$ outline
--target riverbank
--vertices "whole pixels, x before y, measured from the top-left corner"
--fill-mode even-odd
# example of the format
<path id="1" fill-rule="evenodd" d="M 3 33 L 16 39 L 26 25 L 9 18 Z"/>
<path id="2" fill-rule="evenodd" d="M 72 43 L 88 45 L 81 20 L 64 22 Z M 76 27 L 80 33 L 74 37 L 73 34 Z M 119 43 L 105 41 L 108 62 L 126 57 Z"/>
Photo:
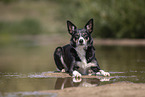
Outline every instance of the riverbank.
<path id="1" fill-rule="evenodd" d="M 32 36 L 34 35 L 30 36 L 32 35 L 18 36 L 14 36 L 13 39 L 16 40 L 20 40 L 18 41 L 23 40 L 33 41 L 35 42 L 39 45 L 47 45 L 51 44 L 56 45 L 62 45 L 70 43 L 70 35 L 66 34 L 57 34 L 47 35 L 43 34 L 45 35 L 38 35 Z M 94 42 L 94 45 L 106 45 L 110 46 L 108 45 L 112 46 L 110 45 L 126 46 L 145 46 L 145 39 L 105 39 L 93 38 Z"/>
<path id="2" fill-rule="evenodd" d="M 119 45 L 124 46 L 145 46 L 145 39 L 101 39 L 93 38 L 94 42 L 94 45 L 117 45 L 121 46 Z M 43 45 L 50 43 L 54 43 L 55 45 L 55 43 L 59 44 L 57 43 L 61 44 L 65 44 L 70 42 L 70 37 L 69 35 L 65 35 L 53 34 L 55 35 L 45 36 L 46 35 L 39 36 L 37 37 L 36 35 L 36 39 L 40 39 L 39 40 L 38 42 L 41 44 L 45 44 Z"/>
<path id="3" fill-rule="evenodd" d="M 53 90 L 39 91 L 42 93 L 57 93 L 57 97 L 145 97 L 145 92 L 144 94 L 145 88 L 145 84 L 141 84 L 126 82 L 118 82 L 116 83 L 110 84 L 94 87 L 87 87 L 89 88 L 83 87 L 78 87 L 68 88 L 61 90 Z"/>

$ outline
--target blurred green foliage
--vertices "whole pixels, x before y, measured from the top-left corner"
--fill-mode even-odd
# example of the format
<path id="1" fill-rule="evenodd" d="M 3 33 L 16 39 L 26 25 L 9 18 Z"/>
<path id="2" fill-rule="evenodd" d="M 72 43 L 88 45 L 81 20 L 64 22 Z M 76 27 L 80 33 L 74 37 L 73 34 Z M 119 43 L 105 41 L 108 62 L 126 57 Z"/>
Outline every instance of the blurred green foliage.
<path id="1" fill-rule="evenodd" d="M 17 21 L 12 22 L 8 21 L 10 22 L 2 21 L 0 21 L 0 45 L 3 46 L 9 44 L 9 45 L 12 44 L 17 44 L 17 42 L 21 42 L 21 43 L 23 42 L 19 40 L 19 41 L 15 38 L 16 34 L 17 36 L 20 35 L 18 36 L 29 35 L 36 35 L 42 33 L 42 28 L 40 24 L 37 20 L 31 19 L 24 19 L 24 20 L 16 22 Z"/>
<path id="2" fill-rule="evenodd" d="M 32 35 L 41 33 L 42 31 L 40 23 L 36 20 L 32 19 L 25 19 L 23 20 L 18 22 L 14 21 L 16 22 L 12 22 L 0 21 L 0 34 L 15 34 L 19 35 L 28 34 L 32 34 Z"/>
<path id="3" fill-rule="evenodd" d="M 94 18 L 95 26 L 94 28 L 95 32 L 93 36 L 100 38 L 145 38 L 145 28 L 144 30 L 145 24 L 145 0 L 72 0 L 74 1 L 60 0 L 62 1 L 58 3 L 62 3 L 65 7 L 64 9 L 63 7 L 61 13 L 62 17 L 65 17 L 75 21 L 80 26 L 85 24 L 85 22 L 91 18 Z"/>
<path id="4" fill-rule="evenodd" d="M 12 2 L 19 1 L 17 0 L 0 0 L 2 2 L 6 4 L 8 4 Z"/>
<path id="5" fill-rule="evenodd" d="M 10 34 L 20 34 L 18 35 L 30 34 L 34 35 L 35 34 L 39 34 L 43 32 L 46 34 L 47 33 L 60 33 L 67 32 L 66 24 L 66 20 L 70 20 L 71 21 L 79 27 L 77 28 L 82 28 L 89 19 L 92 18 L 94 19 L 94 29 L 93 36 L 97 38 L 145 38 L 145 28 L 144 30 L 145 24 L 145 0 L 70 0 L 17 0 L 0 0 L 2 2 L 7 3 L 0 12 L 3 12 L 3 10 L 6 10 L 7 14 L 9 14 L 14 17 L 15 17 L 14 20 L 10 21 L 6 20 L 11 16 L 6 16 L 5 20 L 3 22 L 1 18 L 0 19 L 0 35 L 3 34 L 9 33 Z M 17 19 L 17 15 L 21 17 L 21 21 Z M 9 6 L 11 7 L 6 7 Z"/>

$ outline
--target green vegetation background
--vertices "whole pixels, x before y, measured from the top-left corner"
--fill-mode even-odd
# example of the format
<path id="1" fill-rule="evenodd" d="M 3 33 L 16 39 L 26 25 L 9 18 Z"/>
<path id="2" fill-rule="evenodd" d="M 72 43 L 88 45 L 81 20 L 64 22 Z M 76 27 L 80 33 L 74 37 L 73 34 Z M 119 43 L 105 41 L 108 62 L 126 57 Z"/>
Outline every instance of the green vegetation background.
<path id="1" fill-rule="evenodd" d="M 0 0 L 0 41 L 6 42 L 7 41 L 11 40 L 13 36 L 17 35 L 21 36 L 28 35 L 49 34 L 47 35 L 54 34 L 65 34 L 67 31 L 66 24 L 66 20 L 70 20 L 71 21 L 79 27 L 77 28 L 82 28 L 89 19 L 92 18 L 94 19 L 94 28 L 93 37 L 98 38 L 113 38 L 117 39 L 124 38 L 145 38 L 145 0 Z"/>

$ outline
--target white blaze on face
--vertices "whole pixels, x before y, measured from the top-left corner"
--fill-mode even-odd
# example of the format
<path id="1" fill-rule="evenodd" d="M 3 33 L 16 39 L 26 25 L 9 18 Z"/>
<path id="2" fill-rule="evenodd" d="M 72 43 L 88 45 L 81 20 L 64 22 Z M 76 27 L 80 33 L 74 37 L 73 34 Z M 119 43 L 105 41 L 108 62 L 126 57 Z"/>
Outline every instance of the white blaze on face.
<path id="1" fill-rule="evenodd" d="M 78 41 L 78 42 L 82 40 L 84 42 L 82 44 L 86 45 L 84 44 L 86 43 L 84 38 L 83 38 L 81 35 Z"/>
<path id="2" fill-rule="evenodd" d="M 87 44 L 86 39 L 85 41 L 84 37 L 81 36 L 81 32 L 80 35 L 80 36 L 77 43 L 79 45 L 86 46 Z M 82 40 L 82 44 L 81 42 Z"/>

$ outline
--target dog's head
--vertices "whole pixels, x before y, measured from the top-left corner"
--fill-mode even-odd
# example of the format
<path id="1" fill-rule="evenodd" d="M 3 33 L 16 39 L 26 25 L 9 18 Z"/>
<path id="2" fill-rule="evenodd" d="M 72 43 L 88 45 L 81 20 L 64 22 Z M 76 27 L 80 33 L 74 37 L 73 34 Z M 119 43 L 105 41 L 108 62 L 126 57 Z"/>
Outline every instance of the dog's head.
<path id="1" fill-rule="evenodd" d="M 90 19 L 84 27 L 83 29 L 77 29 L 77 28 L 72 22 L 68 21 L 67 22 L 68 32 L 70 33 L 72 37 L 71 36 L 70 44 L 74 47 L 82 46 L 87 47 L 92 45 L 93 44 L 93 40 L 91 36 L 91 34 L 93 30 L 93 19 Z"/>

